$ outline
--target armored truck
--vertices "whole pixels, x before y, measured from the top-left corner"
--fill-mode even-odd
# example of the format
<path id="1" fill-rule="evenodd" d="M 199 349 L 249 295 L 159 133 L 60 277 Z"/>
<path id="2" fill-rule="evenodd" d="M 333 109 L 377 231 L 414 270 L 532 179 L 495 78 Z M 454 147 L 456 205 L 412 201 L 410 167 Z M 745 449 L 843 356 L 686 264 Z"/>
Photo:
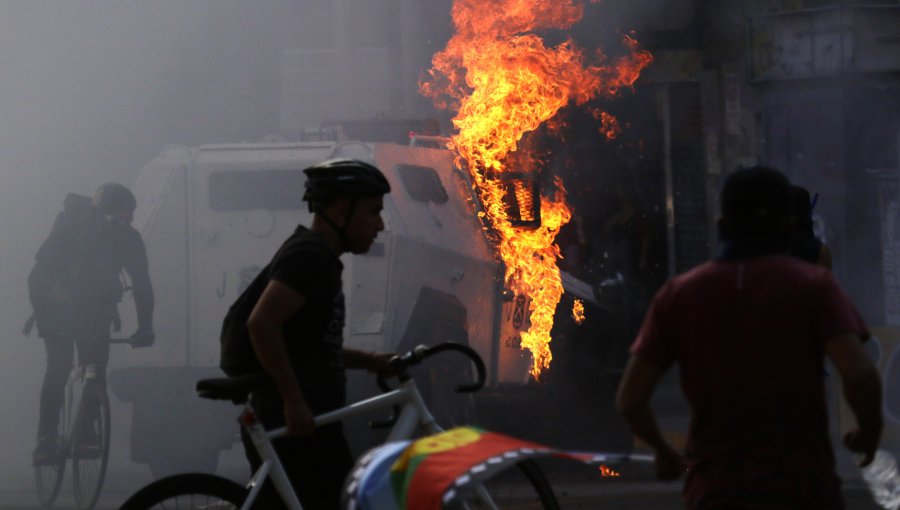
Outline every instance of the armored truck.
<path id="1" fill-rule="evenodd" d="M 529 380 L 530 354 L 520 349 L 519 332 L 528 327 L 528 297 L 511 295 L 503 286 L 504 271 L 491 246 L 469 175 L 455 166 L 453 154 L 439 145 L 415 140 L 409 145 L 355 142 L 250 143 L 168 147 L 140 170 L 132 187 L 138 202 L 134 225 L 144 235 L 157 301 L 155 317 L 156 343 L 151 349 L 123 353 L 110 374 L 110 389 L 121 400 L 132 403 L 131 459 L 149 465 L 154 475 L 187 470 L 215 469 L 220 451 L 231 447 L 236 439 L 235 408 L 197 399 L 192 388 L 199 378 L 218 376 L 220 325 L 227 309 L 299 223 L 309 224 L 311 216 L 301 198 L 306 167 L 332 157 L 353 157 L 368 161 L 383 169 L 394 190 L 385 198 L 384 229 L 367 255 L 345 256 L 344 286 L 347 305 L 346 346 L 373 351 L 398 351 L 423 343 L 453 341 L 467 344 L 479 352 L 487 364 L 490 387 L 526 385 Z M 464 421 L 472 409 L 464 400 L 439 402 L 438 374 L 429 374 L 422 383 L 434 406 Z M 375 393 L 371 377 L 357 376 L 348 378 L 350 397 Z M 591 300 L 591 288 L 564 274 L 566 288 Z M 123 322 L 133 321 L 123 306 Z M 444 372 L 461 372 L 444 366 Z"/>

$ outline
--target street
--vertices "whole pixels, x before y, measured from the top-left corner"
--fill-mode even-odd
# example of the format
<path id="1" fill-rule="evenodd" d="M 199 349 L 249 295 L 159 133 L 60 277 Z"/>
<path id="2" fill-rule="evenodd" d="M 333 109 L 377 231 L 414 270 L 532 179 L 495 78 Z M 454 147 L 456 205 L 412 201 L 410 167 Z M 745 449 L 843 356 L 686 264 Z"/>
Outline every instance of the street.
<path id="1" fill-rule="evenodd" d="M 681 482 L 661 483 L 654 481 L 650 465 L 634 463 L 617 467 L 622 476 L 602 478 L 595 468 L 569 460 L 539 459 L 539 465 L 553 485 L 563 509 L 644 510 L 666 510 L 682 508 L 680 496 Z M 6 428 L 0 430 L 0 444 L 4 445 L 5 462 L 0 468 L 0 510 L 25 510 L 42 508 L 37 504 L 31 467 L 31 453 L 36 413 L 11 414 Z M 97 510 L 115 510 L 131 494 L 154 479 L 146 465 L 132 463 L 130 457 L 130 440 L 131 406 L 112 397 L 112 432 L 109 470 Z M 241 447 L 236 446 L 221 453 L 217 473 L 242 483 L 248 475 Z M 662 425 L 671 430 L 683 429 L 685 421 L 676 403 L 676 395 L 667 390 L 658 392 L 655 404 L 665 418 Z M 846 482 L 844 492 L 847 510 L 878 510 L 867 491 L 857 479 Z M 4 409 L 34 409 L 36 396 L 27 392 L 6 395 L 0 402 Z M 75 508 L 71 479 L 71 471 L 68 467 L 60 496 L 53 508 L 67 510 Z M 25 343 L 8 345 L 9 360 L 27 362 L 36 350 Z M 846 480 L 856 476 L 852 456 L 837 446 L 840 473 Z M 31 388 L 38 388 L 40 373 L 35 373 L 22 383 Z M 567 431 L 575 437 L 578 427 L 569 419 Z M 521 505 L 515 505 L 507 508 L 534 508 L 523 501 Z M 557 441 L 545 441 L 549 445 L 556 445 Z"/>
<path id="2" fill-rule="evenodd" d="M 621 468 L 621 476 L 603 478 L 590 467 L 567 461 L 541 461 L 542 467 L 553 485 L 563 509 L 582 510 L 592 509 L 615 510 L 674 510 L 683 508 L 680 498 L 681 482 L 663 483 L 654 481 L 648 466 L 629 465 Z M 152 480 L 149 472 L 144 466 L 118 463 L 109 473 L 103 494 L 96 510 L 115 510 L 136 489 Z M 6 483 L 0 491 L 0 510 L 25 510 L 41 508 L 36 501 L 29 470 L 21 469 L 17 478 Z M 844 492 L 847 510 L 875 510 L 879 508 L 872 500 L 867 490 L 857 480 L 845 484 Z M 243 471 L 237 451 L 232 450 L 223 455 L 220 473 L 238 481 Z M 71 490 L 71 482 L 67 476 L 55 508 L 61 510 L 74 510 L 75 506 Z M 528 501 L 516 501 L 503 508 L 527 509 L 536 507 Z"/>

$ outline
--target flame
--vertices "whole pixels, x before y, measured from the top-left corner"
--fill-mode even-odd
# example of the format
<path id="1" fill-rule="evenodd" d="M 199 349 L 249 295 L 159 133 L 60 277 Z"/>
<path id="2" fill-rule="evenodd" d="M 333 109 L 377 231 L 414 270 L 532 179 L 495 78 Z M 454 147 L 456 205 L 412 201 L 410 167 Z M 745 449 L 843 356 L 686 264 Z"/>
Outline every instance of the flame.
<path id="1" fill-rule="evenodd" d="M 600 50 L 588 55 L 570 39 L 549 48 L 535 32 L 568 29 L 583 17 L 584 6 L 575 0 L 455 0 L 451 11 L 455 32 L 445 49 L 433 56 L 432 67 L 420 83 L 420 93 L 432 98 L 437 107 L 457 111 L 453 121 L 455 132 L 448 146 L 455 152 L 458 166 L 468 170 L 496 238 L 497 250 L 506 267 L 506 284 L 510 290 L 530 296 L 530 327 L 520 335 L 522 348 L 531 351 L 533 360 L 530 372 L 536 378 L 551 365 L 552 355 L 549 345 L 554 313 L 563 291 L 560 273 L 556 263 L 561 254 L 554 241 L 558 231 L 572 217 L 561 180 L 553 178 L 554 192 L 543 191 L 539 198 L 539 219 L 532 216 L 521 181 L 538 178 L 543 167 L 540 156 L 521 143 L 526 134 L 534 132 L 547 121 L 553 122 L 553 132 L 560 125 L 552 120 L 559 110 L 571 103 L 582 105 L 593 98 L 614 96 L 622 87 L 631 87 L 652 57 L 627 35 L 622 38 L 628 53 L 611 64 Z M 515 226 L 504 198 L 511 181 L 521 217 L 517 221 L 540 220 L 536 228 Z M 614 117 L 598 110 L 595 114 L 601 121 L 601 131 L 606 137 L 620 129 Z"/>
<path id="2" fill-rule="evenodd" d="M 580 299 L 575 299 L 573 304 L 572 315 L 577 325 L 582 324 L 585 319 L 585 311 L 583 303 Z"/>
<path id="3" fill-rule="evenodd" d="M 605 465 L 599 465 L 598 469 L 602 477 L 618 477 L 622 475 L 613 469 Z"/>

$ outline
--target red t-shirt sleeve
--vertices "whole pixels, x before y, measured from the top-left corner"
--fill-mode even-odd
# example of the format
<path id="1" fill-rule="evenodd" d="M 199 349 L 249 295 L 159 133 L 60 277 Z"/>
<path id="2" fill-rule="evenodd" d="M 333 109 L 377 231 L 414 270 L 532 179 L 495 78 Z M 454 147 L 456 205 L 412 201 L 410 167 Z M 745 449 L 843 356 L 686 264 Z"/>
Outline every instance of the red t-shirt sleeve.
<path id="1" fill-rule="evenodd" d="M 630 349 L 630 353 L 655 364 L 662 368 L 666 368 L 674 361 L 676 353 L 676 346 L 674 338 L 669 329 L 672 325 L 667 322 L 667 315 L 670 302 L 671 283 L 665 285 L 655 296 L 645 317 L 636 339 Z"/>
<path id="2" fill-rule="evenodd" d="M 860 315 L 848 297 L 836 282 L 830 272 L 825 272 L 821 284 L 822 290 L 819 294 L 821 298 L 820 309 L 816 315 L 817 319 L 817 333 L 823 342 L 840 334 L 853 333 L 861 336 L 863 340 L 867 339 L 870 335 Z"/>

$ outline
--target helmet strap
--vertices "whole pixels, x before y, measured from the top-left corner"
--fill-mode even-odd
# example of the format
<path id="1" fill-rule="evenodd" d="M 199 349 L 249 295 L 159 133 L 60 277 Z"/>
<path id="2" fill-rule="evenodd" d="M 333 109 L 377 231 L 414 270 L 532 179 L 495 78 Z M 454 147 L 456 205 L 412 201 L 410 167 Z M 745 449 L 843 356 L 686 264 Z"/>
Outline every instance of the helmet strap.
<path id="1" fill-rule="evenodd" d="M 316 212 L 324 222 L 332 228 L 338 235 L 340 244 L 343 251 L 350 251 L 350 241 L 346 232 L 347 226 L 355 211 L 358 199 L 356 197 L 352 197 L 347 213 L 344 226 L 340 227 L 323 211 Z"/>

